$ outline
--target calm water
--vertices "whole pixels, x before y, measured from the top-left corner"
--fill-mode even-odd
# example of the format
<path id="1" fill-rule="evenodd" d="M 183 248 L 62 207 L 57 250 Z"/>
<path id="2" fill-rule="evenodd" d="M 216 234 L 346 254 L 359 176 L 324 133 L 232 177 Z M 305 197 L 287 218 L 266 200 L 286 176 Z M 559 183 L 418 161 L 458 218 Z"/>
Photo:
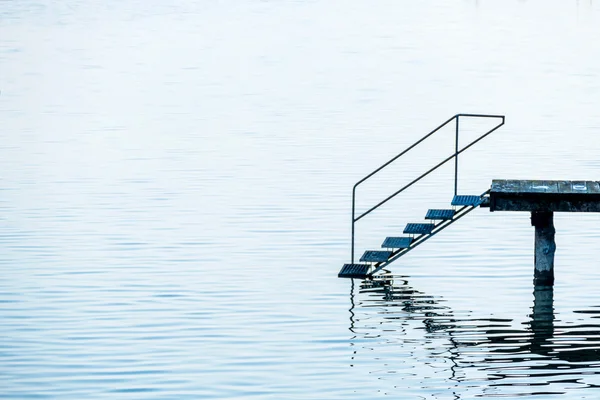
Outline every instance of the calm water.
<path id="1" fill-rule="evenodd" d="M 532 287 L 533 233 L 527 214 L 476 211 L 392 266 L 389 273 L 370 283 L 336 278 L 337 272 L 349 258 L 350 189 L 357 180 L 456 112 L 505 113 L 508 124 L 468 153 L 461 163 L 461 191 L 467 194 L 485 192 L 492 178 L 600 179 L 600 5 L 595 1 L 230 1 L 80 1 L 2 0 L 0 8 L 0 398 L 131 399 L 293 399 L 378 398 L 425 399 L 518 398 L 535 394 L 538 399 L 596 399 L 600 392 L 600 232 L 598 215 L 557 215 L 556 285 L 553 290 Z M 374 246 L 408 222 L 418 222 L 427 208 L 447 205 L 451 195 L 446 169 L 358 224 L 359 250 Z M 448 152 L 448 134 L 359 192 L 359 208 L 366 209 Z M 465 125 L 466 137 L 481 127 Z"/>

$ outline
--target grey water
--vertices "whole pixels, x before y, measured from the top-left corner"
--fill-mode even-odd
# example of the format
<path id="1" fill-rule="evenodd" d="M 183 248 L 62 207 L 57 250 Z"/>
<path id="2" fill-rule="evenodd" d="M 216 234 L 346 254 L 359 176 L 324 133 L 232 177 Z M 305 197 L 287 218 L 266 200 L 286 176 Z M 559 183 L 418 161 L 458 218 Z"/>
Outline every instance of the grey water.
<path id="1" fill-rule="evenodd" d="M 600 215 L 557 214 L 556 285 L 533 288 L 533 231 L 527 214 L 477 210 L 400 260 L 374 281 L 337 279 L 337 272 L 350 258 L 350 193 L 353 183 L 457 112 L 506 114 L 506 125 L 464 154 L 460 162 L 460 192 L 482 194 L 494 179 L 600 179 L 600 5 L 595 1 L 405 1 L 274 1 L 2 0 L 0 4 L 0 397 L 4 399 L 373 399 L 470 399 L 479 398 L 596 399 L 600 394 Z M 410 222 L 420 222 L 427 208 L 447 206 L 452 194 L 451 165 L 357 223 L 357 252 L 372 248 Z M 453 150 L 451 129 L 359 191 L 358 208 L 365 210 Z M 465 141 L 485 126 L 465 124 Z"/>

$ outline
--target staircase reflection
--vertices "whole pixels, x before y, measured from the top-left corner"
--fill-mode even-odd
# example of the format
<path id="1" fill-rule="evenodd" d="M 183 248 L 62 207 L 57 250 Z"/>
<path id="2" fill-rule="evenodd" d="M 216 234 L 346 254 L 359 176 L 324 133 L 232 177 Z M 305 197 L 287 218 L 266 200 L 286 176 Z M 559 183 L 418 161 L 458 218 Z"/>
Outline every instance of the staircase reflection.
<path id="1" fill-rule="evenodd" d="M 357 288 L 353 285 L 351 294 L 350 329 L 363 345 L 366 338 L 382 338 L 376 343 L 369 342 L 369 348 L 389 342 L 408 343 L 405 336 L 408 329 L 420 329 L 425 330 L 420 340 L 432 354 L 424 357 L 444 357 L 449 363 L 449 379 L 453 381 L 467 380 L 473 368 L 485 373 L 489 386 L 499 387 L 508 386 L 570 385 L 575 387 L 599 387 L 597 378 L 593 382 L 585 382 L 592 375 L 600 374 L 596 369 L 600 364 L 600 324 L 563 322 L 555 318 L 553 288 L 549 286 L 536 286 L 533 293 L 534 297 L 532 311 L 527 321 L 519 324 L 511 319 L 485 318 L 473 318 L 472 313 L 457 313 L 445 305 L 442 298 L 431 296 L 417 290 L 409 285 L 406 277 L 383 275 L 375 280 L 361 282 Z M 588 319 L 600 318 L 600 307 L 590 307 L 591 310 L 575 311 L 576 314 L 587 314 Z M 443 337 L 447 339 L 443 349 L 436 349 L 430 344 L 432 338 L 438 339 Z M 542 393 L 530 389 L 525 395 Z M 540 382 L 542 376 L 545 382 Z"/>

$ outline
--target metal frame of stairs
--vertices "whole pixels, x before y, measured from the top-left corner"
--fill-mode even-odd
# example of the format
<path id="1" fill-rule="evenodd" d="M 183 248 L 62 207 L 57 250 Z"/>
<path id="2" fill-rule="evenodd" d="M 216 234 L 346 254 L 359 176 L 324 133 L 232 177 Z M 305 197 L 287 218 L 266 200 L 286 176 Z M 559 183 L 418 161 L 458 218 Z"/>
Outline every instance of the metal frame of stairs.
<path id="1" fill-rule="evenodd" d="M 458 195 L 458 156 L 502 126 L 505 122 L 505 116 L 501 115 L 477 114 L 467 114 L 461 113 L 453 116 L 393 158 L 357 182 L 352 188 L 352 226 L 351 249 L 351 263 L 343 266 L 337 277 L 364 278 L 371 276 L 410 251 L 478 207 L 486 198 L 488 191 L 480 195 Z M 441 222 L 421 224 L 408 224 L 403 232 L 414 236 L 404 237 L 387 237 L 382 246 L 388 250 L 366 251 L 361 260 L 370 264 L 354 264 L 356 222 L 363 218 L 434 171 L 453 159 L 455 160 L 454 195 L 451 206 L 460 208 L 449 210 L 429 210 L 424 219 Z M 415 179 L 360 215 L 356 217 L 356 191 L 357 187 L 430 137 L 453 121 L 455 122 L 455 140 L 454 153 Z M 479 137 L 463 147 L 459 149 L 459 134 L 460 118 L 489 118 L 502 119 L 499 123 Z"/>

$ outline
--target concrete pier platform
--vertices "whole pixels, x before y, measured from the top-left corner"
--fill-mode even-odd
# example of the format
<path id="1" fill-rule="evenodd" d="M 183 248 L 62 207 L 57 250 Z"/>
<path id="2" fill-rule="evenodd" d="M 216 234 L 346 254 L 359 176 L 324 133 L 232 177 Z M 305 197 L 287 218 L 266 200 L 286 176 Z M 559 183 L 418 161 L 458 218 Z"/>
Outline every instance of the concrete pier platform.
<path id="1" fill-rule="evenodd" d="M 519 211 L 531 213 L 531 225 L 535 227 L 534 253 L 535 258 L 534 284 L 539 285 L 554 285 L 554 257 L 556 248 L 555 239 L 555 230 L 553 219 L 553 212 L 600 212 L 600 183 L 596 181 L 557 181 L 535 180 L 493 180 L 488 201 L 482 207 L 489 206 L 490 211 Z"/>
<path id="2" fill-rule="evenodd" d="M 524 211 L 531 212 L 535 211 L 548 212 L 600 212 L 600 183 L 596 181 L 556 181 L 534 180 L 493 180 L 490 193 L 490 211 Z"/>

